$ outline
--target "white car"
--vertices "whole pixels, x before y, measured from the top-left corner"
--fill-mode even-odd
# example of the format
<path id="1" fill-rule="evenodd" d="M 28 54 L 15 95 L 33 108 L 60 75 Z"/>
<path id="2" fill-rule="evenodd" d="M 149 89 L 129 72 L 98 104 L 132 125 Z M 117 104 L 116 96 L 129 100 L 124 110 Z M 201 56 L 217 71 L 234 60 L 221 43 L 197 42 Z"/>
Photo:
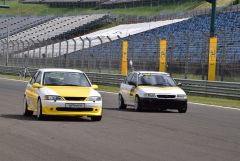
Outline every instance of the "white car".
<path id="1" fill-rule="evenodd" d="M 186 93 L 182 90 L 170 76 L 168 73 L 158 72 L 140 71 L 136 71 L 129 74 L 128 75 L 125 80 L 121 83 L 120 87 L 119 98 L 119 109 L 125 109 L 129 106 L 133 106 L 138 111 L 145 109 L 156 109 L 160 110 L 173 109 L 177 109 L 181 113 L 185 113 L 187 110 L 187 97 Z"/>
<path id="2" fill-rule="evenodd" d="M 39 69 L 35 74 L 27 85 L 24 95 L 24 103 L 23 114 L 26 116 L 31 116 L 35 111 L 37 114 L 37 118 L 41 119 L 48 115 L 69 116 L 86 116 L 90 117 L 94 121 L 100 121 L 102 117 L 102 98 L 100 94 L 94 89 L 98 88 L 97 85 L 92 85 L 90 81 L 86 75 L 82 71 L 69 69 Z"/>

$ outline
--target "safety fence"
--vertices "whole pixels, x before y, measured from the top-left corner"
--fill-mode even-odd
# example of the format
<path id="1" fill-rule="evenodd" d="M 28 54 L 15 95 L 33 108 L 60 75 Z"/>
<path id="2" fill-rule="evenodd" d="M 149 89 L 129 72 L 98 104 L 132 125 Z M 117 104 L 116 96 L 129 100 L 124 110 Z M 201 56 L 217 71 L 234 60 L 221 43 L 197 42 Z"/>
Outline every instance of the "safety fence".
<path id="1" fill-rule="evenodd" d="M 150 30 L 147 32 L 125 37 L 115 36 L 79 37 L 63 41 L 53 42 L 50 40 L 39 41 L 39 43 L 33 43 L 14 40 L 8 43 L 0 41 L 0 65 L 39 68 L 52 67 L 73 68 L 80 69 L 87 72 L 95 72 L 117 74 L 121 74 L 122 48 L 122 41 L 128 41 L 128 52 L 127 61 L 133 61 L 133 66 L 128 65 L 128 70 L 148 70 L 159 71 L 160 53 L 161 48 L 159 44 L 162 39 L 167 40 L 166 53 L 166 71 L 174 77 L 182 79 L 188 79 L 207 80 L 208 73 L 209 33 L 203 32 L 190 32 L 160 33 L 156 30 Z M 240 28 L 232 31 L 227 32 L 219 30 L 217 34 L 218 39 L 216 69 L 216 80 L 220 81 L 239 82 L 240 80 L 240 48 L 239 44 L 240 38 Z"/>
<path id="2" fill-rule="evenodd" d="M 182 87 L 187 93 L 192 94 L 202 95 L 213 96 L 225 97 L 235 99 L 239 99 L 240 97 L 240 83 L 212 81 L 189 80 L 184 79 L 174 79 L 178 82 L 182 82 Z M 116 86 L 120 86 L 120 84 L 125 78 L 126 77 L 118 74 L 94 73 L 92 72 L 87 72 L 86 74 L 87 74 L 91 81 L 98 84 Z M 22 73 L 26 72 L 27 73 L 22 75 L 25 75 L 29 74 L 31 75 L 35 73 L 37 69 L 31 68 L 27 68 L 27 69 L 19 67 L 12 67 L 0 66 L 0 73 L 7 74 L 15 75 L 19 75 Z"/>

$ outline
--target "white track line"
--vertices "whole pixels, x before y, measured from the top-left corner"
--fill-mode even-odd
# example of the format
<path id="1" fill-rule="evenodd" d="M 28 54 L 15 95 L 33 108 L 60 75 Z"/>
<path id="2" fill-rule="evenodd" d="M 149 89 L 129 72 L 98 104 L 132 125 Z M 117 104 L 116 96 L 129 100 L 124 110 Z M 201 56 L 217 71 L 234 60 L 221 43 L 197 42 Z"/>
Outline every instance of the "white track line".
<path id="1" fill-rule="evenodd" d="M 110 92 L 104 91 L 100 91 L 98 92 L 104 93 L 116 95 L 118 95 L 118 93 Z"/>
<path id="2" fill-rule="evenodd" d="M 238 110 L 240 111 L 240 109 L 238 108 L 229 107 L 214 105 L 204 104 L 200 103 L 188 102 L 188 103 L 196 105 L 205 106 L 205 107 L 209 106 L 207 107 L 221 108 L 225 109 Z"/>
<path id="3" fill-rule="evenodd" d="M 205 104 L 199 103 L 189 102 L 187 103 L 192 104 L 208 107 L 221 108 L 225 109 L 238 110 L 240 111 L 240 109 L 238 108 L 229 107 L 214 105 Z M 0 77 L 0 79 L 8 80 L 12 81 L 23 82 L 27 82 L 29 81 L 17 80 L 13 79 L 3 78 Z M 117 95 L 118 93 L 103 91 L 98 91 L 103 93 Z"/>
<path id="4" fill-rule="evenodd" d="M 188 102 L 190 104 L 198 105 L 208 107 L 221 108 L 225 109 L 238 110 L 240 111 L 240 109 L 231 107 L 229 107 L 214 105 L 204 104 L 200 103 Z M 119 93 L 110 92 L 102 91 L 98 91 L 100 92 L 110 94 L 116 95 Z"/>
<path id="5" fill-rule="evenodd" d="M 29 81 L 19 80 L 7 78 L 4 78 L 0 77 L 0 79 L 8 80 L 12 81 L 21 82 L 27 82 Z"/>

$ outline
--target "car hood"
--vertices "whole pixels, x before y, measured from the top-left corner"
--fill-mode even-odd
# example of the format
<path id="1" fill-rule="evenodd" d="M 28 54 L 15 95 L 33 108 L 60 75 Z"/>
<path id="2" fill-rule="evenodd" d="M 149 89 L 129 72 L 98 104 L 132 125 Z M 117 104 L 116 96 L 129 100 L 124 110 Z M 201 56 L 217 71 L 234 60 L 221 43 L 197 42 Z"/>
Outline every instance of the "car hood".
<path id="1" fill-rule="evenodd" d="M 141 92 L 145 93 L 149 93 L 164 94 L 186 94 L 181 88 L 177 87 L 160 87 L 144 86 L 139 86 L 138 88 Z"/>
<path id="2" fill-rule="evenodd" d="M 66 86 L 46 86 L 42 88 L 41 89 L 41 93 L 44 95 L 57 95 L 65 97 L 83 97 L 96 96 L 100 96 L 100 94 L 96 91 L 94 90 L 90 87 L 86 87 Z"/>

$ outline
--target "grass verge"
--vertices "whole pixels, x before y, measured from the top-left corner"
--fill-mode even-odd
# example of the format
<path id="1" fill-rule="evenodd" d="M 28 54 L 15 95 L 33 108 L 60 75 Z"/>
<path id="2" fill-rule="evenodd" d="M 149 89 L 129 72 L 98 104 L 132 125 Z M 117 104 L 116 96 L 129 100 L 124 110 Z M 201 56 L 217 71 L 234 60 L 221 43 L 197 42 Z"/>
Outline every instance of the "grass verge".
<path id="1" fill-rule="evenodd" d="M 209 96 L 195 96 L 192 95 L 188 96 L 188 98 L 189 102 L 198 103 L 213 105 L 223 106 L 227 107 L 240 108 L 240 100 L 236 100 L 225 98 L 207 97 Z"/>
<path id="2" fill-rule="evenodd" d="M 56 7 L 52 8 L 45 4 L 27 4 L 19 3 L 18 0 L 11 0 L 13 1 L 8 1 L 5 3 L 11 7 L 8 9 L 1 9 L 0 7 L 0 14 L 13 15 L 45 15 L 52 14 L 56 15 L 73 14 L 83 14 L 102 13 L 111 12 L 118 15 L 124 14 L 125 15 L 149 16 L 150 16 L 162 14 L 174 13 L 186 11 L 190 10 L 194 8 L 194 6 L 198 6 L 199 2 L 197 1 L 188 1 L 180 3 L 162 4 L 157 5 L 159 6 L 150 6 L 142 7 L 128 8 L 106 9 L 84 8 L 58 8 Z"/>
<path id="3" fill-rule="evenodd" d="M 223 106 L 236 108 L 240 108 L 240 100 L 236 100 L 225 98 L 220 98 L 204 96 L 197 96 L 189 95 L 188 97 L 188 101 L 190 102 L 206 104 L 213 105 Z M 115 86 L 98 85 L 99 87 L 98 91 L 104 91 L 118 93 L 119 91 L 119 87 Z M 0 78 L 5 78 L 9 79 L 22 80 L 28 81 L 30 78 L 21 79 L 20 77 L 11 75 L 1 74 L 0 73 Z"/>
<path id="4" fill-rule="evenodd" d="M 1 74 L 0 72 L 0 78 L 4 78 L 17 80 L 28 81 L 30 80 L 30 77 L 24 78 L 22 78 L 18 76 L 13 75 Z"/>

